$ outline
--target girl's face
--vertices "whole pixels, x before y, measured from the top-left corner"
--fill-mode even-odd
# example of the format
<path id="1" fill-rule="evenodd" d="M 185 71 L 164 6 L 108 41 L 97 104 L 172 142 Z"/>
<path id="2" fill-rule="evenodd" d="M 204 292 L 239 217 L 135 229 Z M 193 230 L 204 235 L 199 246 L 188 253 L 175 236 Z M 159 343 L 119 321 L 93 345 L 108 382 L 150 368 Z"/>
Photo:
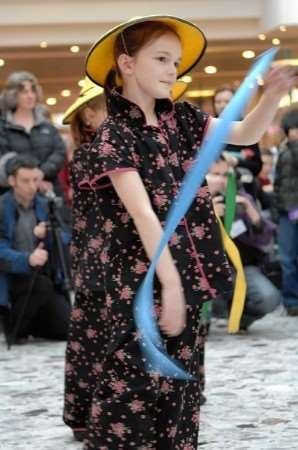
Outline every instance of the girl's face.
<path id="1" fill-rule="evenodd" d="M 290 141 L 294 141 L 298 140 L 298 128 L 291 128 L 290 130 L 289 128 L 288 136 L 288 140 Z"/>
<path id="2" fill-rule="evenodd" d="M 142 94 L 155 99 L 162 98 L 167 98 L 171 97 L 171 90 L 177 78 L 177 69 L 179 65 L 181 57 L 181 43 L 174 33 L 169 32 L 155 39 L 140 49 L 134 57 L 129 57 L 130 61 L 129 70 L 124 73 L 124 86 L 127 82 L 137 91 L 136 94 Z"/>
<path id="3" fill-rule="evenodd" d="M 99 127 L 106 117 L 106 111 L 102 108 L 93 109 L 88 106 L 86 106 L 82 112 L 82 118 L 85 124 L 85 125 L 90 126 L 95 130 Z"/>
<path id="4" fill-rule="evenodd" d="M 260 175 L 265 176 L 267 176 L 271 174 L 273 169 L 273 157 L 269 155 L 262 155 L 261 160 L 262 158 L 262 168 L 260 172 Z"/>
<path id="5" fill-rule="evenodd" d="M 214 103 L 215 114 L 220 115 L 225 108 L 231 100 L 234 94 L 230 91 L 229 90 L 225 90 L 220 92 L 215 96 Z"/>
<path id="6" fill-rule="evenodd" d="M 22 83 L 22 87 L 19 91 L 17 97 L 17 109 L 21 109 L 32 110 L 35 108 L 37 101 L 37 95 L 36 91 L 34 87 L 30 81 L 26 81 Z"/>
<path id="7" fill-rule="evenodd" d="M 221 160 L 214 163 L 211 167 L 207 175 L 207 179 L 209 190 L 212 196 L 220 193 L 223 194 L 225 193 L 227 185 L 227 178 L 229 171 L 229 166 L 227 162 L 223 160 Z"/>

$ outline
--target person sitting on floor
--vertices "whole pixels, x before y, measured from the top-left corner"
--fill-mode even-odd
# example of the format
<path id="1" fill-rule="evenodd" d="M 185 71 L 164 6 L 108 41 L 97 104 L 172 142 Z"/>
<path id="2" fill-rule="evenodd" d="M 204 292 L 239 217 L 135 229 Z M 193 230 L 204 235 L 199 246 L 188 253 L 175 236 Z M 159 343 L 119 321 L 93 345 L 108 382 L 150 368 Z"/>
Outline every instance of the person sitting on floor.
<path id="1" fill-rule="evenodd" d="M 6 312 L 5 319 L 7 334 L 16 331 L 16 338 L 24 338 L 30 335 L 37 337 L 65 340 L 67 336 L 70 309 L 70 305 L 63 291 L 52 278 L 53 268 L 48 267 L 49 257 L 51 253 L 51 244 L 47 236 L 48 201 L 37 193 L 42 176 L 36 160 L 30 156 L 23 155 L 9 161 L 8 180 L 11 189 L 0 197 L 0 303 L 2 312 Z M 17 323 L 18 330 L 14 330 Z M 65 233 L 63 239 L 67 239 Z"/>
<path id="2" fill-rule="evenodd" d="M 263 317 L 268 313 L 272 312 L 281 302 L 281 293 L 267 277 L 262 269 L 262 267 L 267 255 L 267 250 L 271 241 L 274 228 L 274 224 L 264 219 L 261 214 L 252 198 L 240 188 L 237 193 L 236 198 L 236 213 L 230 235 L 239 250 L 244 269 L 247 287 L 247 292 L 245 305 L 240 325 L 240 329 L 245 330 L 255 321 Z M 208 179 L 209 188 L 212 195 L 215 211 L 219 217 L 225 216 L 227 179 L 230 167 L 227 161 L 222 156 L 217 162 L 213 164 L 209 172 Z M 230 306 L 228 301 L 220 295 L 213 304 L 213 314 L 218 317 L 223 318 L 228 318 Z"/>

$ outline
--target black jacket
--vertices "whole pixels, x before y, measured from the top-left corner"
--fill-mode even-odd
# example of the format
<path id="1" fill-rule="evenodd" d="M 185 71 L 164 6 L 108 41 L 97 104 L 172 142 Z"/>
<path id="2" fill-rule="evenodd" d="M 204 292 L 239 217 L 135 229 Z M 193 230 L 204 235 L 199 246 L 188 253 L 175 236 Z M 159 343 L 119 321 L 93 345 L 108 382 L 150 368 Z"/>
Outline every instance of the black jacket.
<path id="1" fill-rule="evenodd" d="M 298 141 L 287 142 L 281 147 L 276 169 L 276 176 L 274 184 L 275 198 L 275 204 L 279 212 L 287 212 L 294 208 L 298 207 Z"/>
<path id="2" fill-rule="evenodd" d="M 41 118 L 36 117 L 37 121 L 29 133 L 22 126 L 15 124 L 9 120 L 9 116 L 0 118 L 0 159 L 5 155 L 12 152 L 19 154 L 29 154 L 35 157 L 39 162 L 39 167 L 44 172 L 46 181 L 55 182 L 59 171 L 63 167 L 65 155 L 65 145 L 57 130 L 52 124 Z"/>

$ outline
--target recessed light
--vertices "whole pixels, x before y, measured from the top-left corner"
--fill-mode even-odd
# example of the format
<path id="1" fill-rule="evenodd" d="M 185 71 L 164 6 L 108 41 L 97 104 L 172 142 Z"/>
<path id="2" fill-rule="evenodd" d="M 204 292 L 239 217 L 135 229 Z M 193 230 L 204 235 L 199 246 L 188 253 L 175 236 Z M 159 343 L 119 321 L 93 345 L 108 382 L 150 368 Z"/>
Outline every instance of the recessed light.
<path id="1" fill-rule="evenodd" d="M 80 47 L 78 45 L 74 45 L 70 47 L 70 51 L 73 53 L 78 53 L 80 51 Z"/>
<path id="2" fill-rule="evenodd" d="M 215 66 L 209 65 L 211 66 L 206 66 L 204 69 L 205 73 L 210 74 L 215 74 L 217 71 L 218 70 L 216 66 Z"/>
<path id="3" fill-rule="evenodd" d="M 84 87 L 85 81 L 86 80 L 82 79 L 80 81 L 79 79 L 78 86 L 80 87 Z"/>
<path id="4" fill-rule="evenodd" d="M 183 76 L 180 80 L 186 83 L 191 83 L 192 81 L 192 77 L 190 75 L 187 75 Z"/>
<path id="5" fill-rule="evenodd" d="M 69 89 L 65 89 L 61 91 L 61 96 L 65 97 L 69 97 L 71 95 L 71 91 Z"/>
<path id="6" fill-rule="evenodd" d="M 0 67 L 3 67 L 5 64 L 5 60 L 1 58 L 0 61 Z"/>
<path id="7" fill-rule="evenodd" d="M 47 48 L 48 46 L 48 42 L 44 41 L 41 41 L 43 42 L 39 42 L 41 43 L 39 44 L 41 48 Z"/>
<path id="8" fill-rule="evenodd" d="M 262 33 L 261 32 L 258 36 L 259 40 L 266 40 L 266 35 Z"/>
<path id="9" fill-rule="evenodd" d="M 255 57 L 255 52 L 252 50 L 246 50 L 242 52 L 242 57 L 246 59 L 251 59 Z"/>
<path id="10" fill-rule="evenodd" d="M 272 44 L 275 45 L 280 45 L 280 39 L 278 38 L 273 38 L 272 40 Z"/>
<path id="11" fill-rule="evenodd" d="M 287 31 L 287 27 L 284 25 L 280 25 L 279 30 L 282 32 L 286 32 Z"/>
<path id="12" fill-rule="evenodd" d="M 215 91 L 213 90 L 209 90 L 205 89 L 207 90 L 190 90 L 186 92 L 186 96 L 190 98 L 203 97 L 211 97 L 213 96 Z"/>
<path id="13" fill-rule="evenodd" d="M 46 101 L 47 105 L 51 106 L 56 105 L 57 101 L 56 98 L 47 98 Z"/>

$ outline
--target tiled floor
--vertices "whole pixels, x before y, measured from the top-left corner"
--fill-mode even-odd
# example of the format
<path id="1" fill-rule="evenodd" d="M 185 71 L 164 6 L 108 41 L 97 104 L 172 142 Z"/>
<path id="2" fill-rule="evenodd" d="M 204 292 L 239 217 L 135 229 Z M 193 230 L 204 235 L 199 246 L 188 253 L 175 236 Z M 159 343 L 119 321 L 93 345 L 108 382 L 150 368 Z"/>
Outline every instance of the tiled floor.
<path id="1" fill-rule="evenodd" d="M 279 311 L 254 324 L 247 335 L 228 336 L 223 329 L 213 327 L 207 350 L 207 403 L 202 409 L 201 420 L 200 449 L 209 450 L 298 450 L 298 318 L 286 317 Z M 0 335 L 0 450 L 72 450 L 81 449 L 82 445 L 74 442 L 70 432 L 62 423 L 63 363 L 65 343 L 33 342 L 20 346 L 16 346 L 8 352 Z"/>

